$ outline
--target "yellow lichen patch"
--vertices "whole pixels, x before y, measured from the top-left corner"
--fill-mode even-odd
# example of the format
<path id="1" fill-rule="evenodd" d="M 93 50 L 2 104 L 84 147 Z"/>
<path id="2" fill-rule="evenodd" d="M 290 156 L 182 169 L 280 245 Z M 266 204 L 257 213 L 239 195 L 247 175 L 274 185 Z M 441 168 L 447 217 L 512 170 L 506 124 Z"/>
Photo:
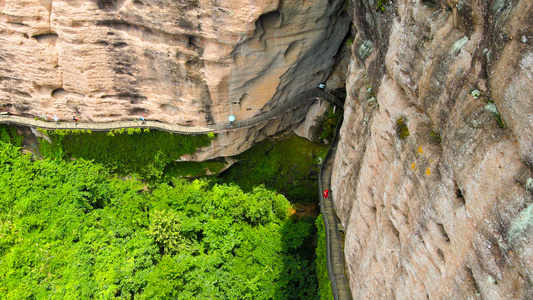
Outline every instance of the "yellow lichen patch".
<path id="1" fill-rule="evenodd" d="M 411 166 L 414 171 L 415 169 L 416 163 L 413 163 Z"/>
<path id="2" fill-rule="evenodd" d="M 423 153 L 422 147 L 420 146 L 419 145 L 418 151 L 419 153 Z"/>
<path id="3" fill-rule="evenodd" d="M 430 168 L 427 168 L 426 170 L 426 174 L 428 175 L 432 175 L 431 174 Z"/>

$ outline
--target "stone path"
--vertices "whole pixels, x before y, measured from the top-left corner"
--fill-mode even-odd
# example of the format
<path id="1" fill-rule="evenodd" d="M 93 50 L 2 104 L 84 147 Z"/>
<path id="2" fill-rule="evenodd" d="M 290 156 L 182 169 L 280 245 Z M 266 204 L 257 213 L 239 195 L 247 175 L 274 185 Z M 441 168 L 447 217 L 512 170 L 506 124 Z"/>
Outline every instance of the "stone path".
<path id="1" fill-rule="evenodd" d="M 205 134 L 211 132 L 215 133 L 244 128 L 251 127 L 275 118 L 289 110 L 293 109 L 310 100 L 321 98 L 342 107 L 343 103 L 328 92 L 316 89 L 305 93 L 277 107 L 272 110 L 250 118 L 229 123 L 200 126 L 186 126 L 171 124 L 148 120 L 144 124 L 140 121 L 136 120 L 112 122 L 108 123 L 99 123 L 81 122 L 77 123 L 63 121 L 58 124 L 52 121 L 47 121 L 37 120 L 33 118 L 11 115 L 0 115 L 0 123 L 20 125 L 49 130 L 55 130 L 68 129 L 72 130 L 79 129 L 95 131 L 109 131 L 114 129 L 131 128 L 144 128 L 155 129 L 172 133 L 181 134 Z"/>

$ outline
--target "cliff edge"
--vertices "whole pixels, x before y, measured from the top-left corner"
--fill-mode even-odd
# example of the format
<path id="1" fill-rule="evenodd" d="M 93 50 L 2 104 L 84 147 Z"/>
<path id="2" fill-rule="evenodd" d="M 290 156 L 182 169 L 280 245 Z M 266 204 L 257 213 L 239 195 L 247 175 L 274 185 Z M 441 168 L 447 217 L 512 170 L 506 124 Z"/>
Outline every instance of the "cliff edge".
<path id="1" fill-rule="evenodd" d="M 349 285 L 354 299 L 531 299 L 533 295 L 533 173 L 533 3 L 529 0 L 486 0 L 352 1 L 350 5 L 355 35 L 347 86 L 348 95 L 332 181 L 332 187 L 338 213 L 346 230 L 345 258 L 348 266 Z"/>

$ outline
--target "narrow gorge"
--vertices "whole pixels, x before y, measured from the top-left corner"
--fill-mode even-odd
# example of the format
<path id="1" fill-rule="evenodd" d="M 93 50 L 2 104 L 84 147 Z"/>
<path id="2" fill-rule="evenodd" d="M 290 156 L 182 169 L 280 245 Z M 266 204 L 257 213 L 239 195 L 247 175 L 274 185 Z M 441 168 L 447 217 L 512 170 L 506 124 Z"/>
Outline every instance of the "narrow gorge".
<path id="1" fill-rule="evenodd" d="M 533 1 L 525 0 L 159 0 L 0 0 L 0 112 L 12 115 L 47 120 L 56 115 L 63 123 L 77 117 L 82 122 L 95 124 L 145 119 L 178 126 L 196 127 L 226 124 L 231 115 L 238 121 L 265 114 L 324 83 L 327 91 L 346 91 L 342 123 L 332 169 L 331 194 L 345 236 L 344 253 L 347 280 L 352 299 L 533 299 Z M 256 126 L 221 132 L 197 152 L 180 156 L 180 161 L 199 161 L 236 155 L 267 138 L 290 129 L 307 138 L 326 108 L 324 101 L 311 101 Z"/>

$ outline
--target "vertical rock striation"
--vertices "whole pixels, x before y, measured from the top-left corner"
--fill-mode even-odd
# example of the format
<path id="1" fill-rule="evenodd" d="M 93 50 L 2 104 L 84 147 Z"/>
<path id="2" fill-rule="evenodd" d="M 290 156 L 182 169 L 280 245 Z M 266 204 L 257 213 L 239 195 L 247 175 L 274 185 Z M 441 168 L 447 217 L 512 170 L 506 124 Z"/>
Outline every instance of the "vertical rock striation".
<path id="1" fill-rule="evenodd" d="M 132 118 L 145 114 L 149 119 L 192 126 L 223 122 L 232 114 L 241 119 L 253 116 L 305 91 L 326 79 L 341 41 L 347 33 L 349 22 L 342 0 L 300 1 L 262 0 L 258 1 L 202 0 L 174 1 L 168 0 L 0 0 L 0 104 L 13 113 L 31 116 L 55 115 L 70 119 L 72 115 L 80 116 L 82 120 L 100 122 Z"/>
<path id="2" fill-rule="evenodd" d="M 347 84 L 348 95 L 340 141 L 335 162 L 332 185 L 337 211 L 346 230 L 345 252 L 350 288 L 354 299 L 475 299 L 529 299 L 533 297 L 533 101 L 533 2 L 529 0 L 405 0 L 352 1 L 350 5 L 356 38 L 352 46 L 352 57 Z"/>

